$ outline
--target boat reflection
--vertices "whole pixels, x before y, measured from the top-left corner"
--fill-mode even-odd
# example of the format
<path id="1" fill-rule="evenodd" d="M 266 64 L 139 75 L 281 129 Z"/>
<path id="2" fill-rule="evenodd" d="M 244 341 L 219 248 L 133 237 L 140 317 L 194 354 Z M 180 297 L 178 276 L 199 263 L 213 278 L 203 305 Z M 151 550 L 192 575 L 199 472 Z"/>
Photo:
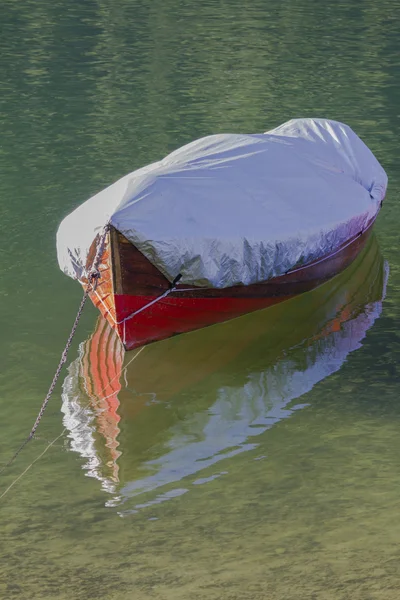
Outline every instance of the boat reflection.
<path id="1" fill-rule="evenodd" d="M 257 436 L 304 405 L 293 405 L 294 400 L 302 397 L 316 384 L 339 369 L 350 352 L 360 347 L 362 340 L 381 312 L 388 272 L 373 236 L 368 246 L 356 262 L 339 276 L 311 292 L 265 310 L 249 314 L 234 320 L 156 343 L 126 354 L 115 334 L 104 319 L 100 319 L 92 336 L 81 345 L 79 358 L 71 365 L 63 387 L 64 424 L 69 429 L 70 447 L 86 460 L 83 468 L 89 476 L 96 477 L 113 497 L 108 504 L 119 504 L 132 497 L 157 490 L 155 499 L 136 505 L 135 510 L 184 492 L 179 482 L 186 477 L 193 483 L 207 481 L 200 472 L 224 459 L 257 446 Z"/>

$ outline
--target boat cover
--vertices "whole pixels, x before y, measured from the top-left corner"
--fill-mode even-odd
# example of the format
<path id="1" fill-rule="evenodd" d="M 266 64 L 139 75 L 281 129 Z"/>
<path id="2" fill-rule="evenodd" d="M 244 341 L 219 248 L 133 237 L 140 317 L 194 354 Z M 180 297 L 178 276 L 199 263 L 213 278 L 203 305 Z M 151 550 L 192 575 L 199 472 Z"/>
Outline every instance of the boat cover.
<path id="1" fill-rule="evenodd" d="M 294 119 L 264 134 L 220 134 L 199 139 L 173 152 L 160 161 L 130 173 L 88 200 L 63 220 L 57 235 L 58 258 L 61 269 L 73 278 L 79 278 L 84 274 L 90 247 L 108 221 L 145 255 L 171 282 L 181 273 L 181 283 L 219 288 L 257 283 L 286 272 L 292 268 L 326 256 L 361 231 L 375 218 L 386 192 L 387 176 L 377 159 L 350 127 L 335 121 L 320 119 Z"/>

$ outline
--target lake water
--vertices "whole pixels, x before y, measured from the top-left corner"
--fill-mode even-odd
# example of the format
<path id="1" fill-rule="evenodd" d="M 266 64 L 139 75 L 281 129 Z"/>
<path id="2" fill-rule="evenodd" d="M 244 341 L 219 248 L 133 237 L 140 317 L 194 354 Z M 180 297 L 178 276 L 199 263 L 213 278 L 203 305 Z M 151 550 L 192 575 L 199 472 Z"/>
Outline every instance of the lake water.
<path id="1" fill-rule="evenodd" d="M 0 462 L 5 463 L 29 431 L 52 378 L 81 297 L 80 287 L 57 270 L 55 233 L 62 218 L 86 198 L 124 174 L 200 136 L 220 132 L 261 132 L 295 116 L 322 116 L 346 122 L 364 139 L 389 173 L 389 192 L 368 248 L 344 274 L 311 293 L 266 311 L 124 354 L 110 331 L 99 321 L 93 306 L 86 309 L 70 354 L 70 365 L 56 390 L 35 439 L 0 477 L 0 599 L 83 599 L 397 600 L 400 595 L 400 400 L 400 323 L 399 216 L 396 206 L 400 183 L 398 139 L 400 135 L 400 0 L 326 1 L 306 0 L 231 2 L 157 0 L 25 1 L 2 0 L 0 11 L 0 302 Z M 45 451 L 5 495 L 4 491 Z"/>

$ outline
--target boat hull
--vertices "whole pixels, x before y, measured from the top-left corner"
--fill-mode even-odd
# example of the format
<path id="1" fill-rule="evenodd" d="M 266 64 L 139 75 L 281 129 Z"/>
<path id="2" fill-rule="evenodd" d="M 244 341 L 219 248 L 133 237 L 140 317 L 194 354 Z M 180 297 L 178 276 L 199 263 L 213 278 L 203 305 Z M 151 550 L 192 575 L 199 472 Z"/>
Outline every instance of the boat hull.
<path id="1" fill-rule="evenodd" d="M 111 227 L 100 266 L 101 278 L 96 290 L 90 294 L 90 298 L 117 333 L 127 351 L 149 343 L 232 319 L 247 313 L 262 309 L 292 298 L 317 287 L 341 272 L 352 263 L 364 247 L 372 231 L 373 221 L 368 227 L 333 253 L 318 261 L 301 266 L 286 274 L 255 285 L 234 287 L 222 289 L 192 287 L 178 284 L 172 289 L 169 281 L 119 232 Z M 96 251 L 93 244 L 91 255 Z"/>

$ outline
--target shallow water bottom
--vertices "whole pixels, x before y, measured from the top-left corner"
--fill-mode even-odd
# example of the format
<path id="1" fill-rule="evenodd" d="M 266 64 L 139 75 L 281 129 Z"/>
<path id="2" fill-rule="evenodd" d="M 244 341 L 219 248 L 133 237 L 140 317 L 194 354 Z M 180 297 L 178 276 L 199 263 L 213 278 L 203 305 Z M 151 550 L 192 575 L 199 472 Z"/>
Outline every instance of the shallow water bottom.
<path id="1" fill-rule="evenodd" d="M 2 536 L 0 598 L 109 599 L 120 600 L 128 598 L 263 599 L 394 599 L 399 597 L 400 567 L 400 525 L 397 518 L 399 499 L 399 440 L 396 422 L 399 411 L 393 398 L 392 413 L 377 419 L 360 411 L 360 400 L 341 402 L 340 397 L 344 386 L 356 388 L 349 377 L 351 370 L 345 368 L 342 377 L 332 376 L 329 389 L 322 382 L 309 395 L 310 404 L 259 437 L 255 449 L 226 460 L 202 473 L 203 477 L 187 477 L 176 486 L 168 486 L 159 493 L 141 496 L 141 508 L 129 501 L 119 507 L 104 509 L 104 500 L 95 479 L 86 479 L 85 495 L 74 480 L 75 465 L 71 453 L 61 453 L 61 461 L 53 462 L 59 447 L 27 477 L 17 505 L 11 501 L 3 508 L 9 523 Z M 71 483 L 61 498 L 57 492 L 61 479 Z M 46 472 L 46 487 L 40 486 L 40 473 Z"/>

